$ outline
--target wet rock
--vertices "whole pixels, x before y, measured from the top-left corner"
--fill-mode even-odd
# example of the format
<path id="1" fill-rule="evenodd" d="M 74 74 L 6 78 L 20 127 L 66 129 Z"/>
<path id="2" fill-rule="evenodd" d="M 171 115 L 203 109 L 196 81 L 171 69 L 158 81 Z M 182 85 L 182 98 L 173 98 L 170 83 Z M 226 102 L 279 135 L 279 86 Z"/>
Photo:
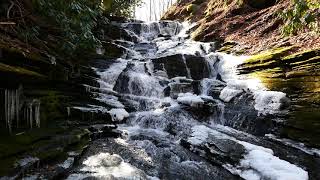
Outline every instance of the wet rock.
<path id="1" fill-rule="evenodd" d="M 112 123 L 112 118 L 110 114 L 105 111 L 98 108 L 92 107 L 71 107 L 70 110 L 69 118 L 72 120 L 77 120 L 83 122 L 87 122 L 88 124 L 92 124 L 100 122 L 108 123 Z"/>
<path id="2" fill-rule="evenodd" d="M 224 105 L 218 100 L 213 99 L 210 97 L 203 96 L 199 96 L 202 102 L 196 106 L 193 106 L 189 104 L 181 104 L 181 108 L 187 111 L 193 115 L 198 121 L 209 121 L 213 120 L 217 123 L 223 123 L 221 122 L 217 122 L 220 121 L 223 119 L 224 111 Z"/>
<path id="3" fill-rule="evenodd" d="M 202 57 L 190 55 L 184 55 L 186 60 L 187 66 L 190 70 L 191 75 L 192 79 L 197 80 L 198 80 L 209 77 L 210 73 L 209 66 L 206 60 Z"/>
<path id="4" fill-rule="evenodd" d="M 102 44 L 102 48 L 104 49 L 104 53 L 107 58 L 118 58 L 122 56 L 122 55 L 126 53 L 127 50 L 122 46 L 114 43 L 108 42 Z"/>
<path id="5" fill-rule="evenodd" d="M 194 131 L 188 139 L 183 139 L 179 142 L 183 147 L 187 148 L 191 151 L 198 154 L 214 163 L 222 165 L 228 163 L 235 165 L 242 159 L 246 152 L 245 147 L 236 141 L 232 139 L 226 135 L 221 133 L 214 130 L 206 132 L 205 129 L 197 129 L 198 133 Z M 200 135 L 202 136 L 197 136 Z"/>
<path id="6" fill-rule="evenodd" d="M 116 138 L 121 136 L 121 132 L 115 128 L 118 126 L 111 124 L 109 125 L 94 125 L 89 128 L 90 132 L 91 132 L 90 137 L 93 141 L 94 140 L 102 138 L 106 138 L 109 137 Z"/>
<path id="7" fill-rule="evenodd" d="M 204 78 L 209 77 L 209 68 L 206 60 L 202 57 L 192 55 L 188 55 L 176 54 L 177 55 L 173 55 L 157 58 L 158 59 L 153 59 L 152 61 L 154 65 L 154 69 L 160 71 L 166 71 L 169 78 L 179 77 L 186 77 L 191 78 L 195 80 L 199 80 Z"/>
<path id="8" fill-rule="evenodd" d="M 181 77 L 188 77 L 188 73 L 186 65 L 183 59 L 183 55 L 177 54 L 178 55 L 174 55 L 153 59 L 152 61 L 154 65 L 154 69 L 157 70 L 166 71 L 169 78 L 172 78 L 180 76 Z"/>
<path id="9" fill-rule="evenodd" d="M 169 96 L 174 99 L 176 99 L 180 93 L 194 92 L 193 91 L 193 87 L 191 83 L 184 83 L 172 82 L 174 83 L 169 83 L 169 87 L 168 85 L 169 91 Z"/>
<path id="10" fill-rule="evenodd" d="M 112 25 L 108 24 L 109 25 L 100 24 L 100 28 L 99 26 L 98 29 L 97 33 L 100 37 L 102 41 L 103 40 L 110 41 L 110 39 L 122 39 L 133 42 L 138 42 L 138 38 L 137 37 L 132 35 L 128 32 L 122 28 L 116 25 Z"/>

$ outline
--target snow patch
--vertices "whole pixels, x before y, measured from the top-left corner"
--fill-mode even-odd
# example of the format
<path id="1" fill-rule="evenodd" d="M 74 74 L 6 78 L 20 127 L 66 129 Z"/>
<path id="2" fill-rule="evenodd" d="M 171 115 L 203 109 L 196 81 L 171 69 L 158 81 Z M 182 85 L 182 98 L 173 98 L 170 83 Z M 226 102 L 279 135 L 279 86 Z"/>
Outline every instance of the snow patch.
<path id="1" fill-rule="evenodd" d="M 259 111 L 259 113 L 264 114 L 271 114 L 279 111 L 284 103 L 289 100 L 286 98 L 286 94 L 282 92 L 272 91 L 258 91 L 254 93 L 255 103 L 255 109 Z"/>
<path id="2" fill-rule="evenodd" d="M 39 161 L 39 158 L 33 157 L 27 157 L 23 159 L 22 159 L 17 162 L 17 165 L 21 167 L 25 166 L 29 164 L 35 163 L 35 162 Z"/>
<path id="3" fill-rule="evenodd" d="M 63 162 L 64 163 L 57 165 L 65 169 L 67 169 L 71 167 L 73 165 L 74 161 L 74 157 L 69 157 L 68 159 Z"/>
<path id="4" fill-rule="evenodd" d="M 277 157 L 273 156 L 273 154 L 262 150 L 258 149 L 254 149 L 248 152 L 248 153 L 240 163 L 242 169 L 247 168 L 250 170 L 244 170 L 240 172 L 240 176 L 246 179 L 258 179 L 256 175 L 261 175 L 265 179 L 280 180 L 284 180 L 288 179 L 293 180 L 308 180 L 308 173 L 304 170 L 286 161 L 282 160 Z"/>
<path id="5" fill-rule="evenodd" d="M 214 136 L 212 137 L 224 139 L 229 139 L 244 146 L 246 153 L 238 166 L 234 167 L 231 165 L 224 165 L 225 168 L 229 170 L 233 173 L 238 174 L 243 178 L 249 180 L 271 179 L 272 180 L 284 180 L 288 179 L 293 180 L 308 180 L 308 172 L 297 166 L 286 161 L 280 159 L 274 155 L 272 150 L 264 147 L 251 144 L 247 142 L 241 141 L 215 130 L 203 125 L 199 125 L 192 128 L 192 133 L 188 140 L 192 145 L 200 145 L 208 141 L 209 134 Z"/>
<path id="6" fill-rule="evenodd" d="M 108 111 L 112 117 L 113 121 L 121 121 L 126 118 L 129 117 L 129 113 L 124 109 L 110 109 L 112 110 Z"/>
<path id="7" fill-rule="evenodd" d="M 145 174 L 140 170 L 128 163 L 124 162 L 122 158 L 119 155 L 115 154 L 103 153 L 99 153 L 101 154 L 94 155 L 87 158 L 82 164 L 86 166 L 81 169 L 81 171 L 87 172 L 91 172 L 92 175 L 97 177 L 106 178 L 112 178 L 110 179 L 117 178 L 123 178 L 128 179 L 126 178 L 135 179 L 144 178 Z"/>
<path id="8" fill-rule="evenodd" d="M 219 98 L 225 102 L 229 102 L 235 97 L 239 95 L 243 92 L 243 90 L 239 90 L 230 88 L 229 87 L 225 87 L 221 92 Z"/>
<path id="9" fill-rule="evenodd" d="M 204 103 L 204 101 L 200 98 L 202 97 L 189 93 L 180 93 L 178 96 L 177 101 L 182 104 L 188 105 L 192 107 L 201 107 Z"/>

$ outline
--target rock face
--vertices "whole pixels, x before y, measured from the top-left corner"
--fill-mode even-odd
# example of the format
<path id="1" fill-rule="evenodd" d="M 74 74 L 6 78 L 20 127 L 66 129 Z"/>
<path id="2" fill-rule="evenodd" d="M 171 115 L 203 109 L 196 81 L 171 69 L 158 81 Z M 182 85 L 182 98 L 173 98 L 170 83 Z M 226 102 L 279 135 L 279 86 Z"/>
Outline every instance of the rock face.
<path id="1" fill-rule="evenodd" d="M 188 55 L 176 54 L 177 55 L 173 55 L 154 59 L 152 61 L 154 65 L 154 69 L 157 71 L 158 70 L 167 72 L 168 77 L 171 78 L 177 77 L 179 76 L 184 77 L 191 78 L 195 80 L 199 80 L 204 78 L 209 77 L 210 73 L 208 65 L 206 60 L 202 57 L 192 55 Z"/>
<path id="2" fill-rule="evenodd" d="M 253 56 L 244 63 L 239 66 L 240 72 L 247 74 L 253 74 L 261 79 L 265 86 L 272 90 L 284 91 L 292 100 L 291 104 L 292 106 L 289 117 L 290 120 L 286 121 L 286 125 L 282 133 L 283 136 L 303 140 L 308 144 L 319 147 L 320 141 L 314 138 L 314 134 L 317 134 L 319 127 L 316 119 L 320 118 L 319 113 L 314 113 L 320 106 L 319 92 L 320 76 L 319 72 L 320 66 L 319 61 L 320 49 L 314 49 L 303 51 L 288 55 L 288 51 L 293 49 L 291 47 L 285 47 L 267 51 Z M 304 133 L 299 132 L 303 129 Z M 288 103 L 284 103 L 285 106 Z"/>

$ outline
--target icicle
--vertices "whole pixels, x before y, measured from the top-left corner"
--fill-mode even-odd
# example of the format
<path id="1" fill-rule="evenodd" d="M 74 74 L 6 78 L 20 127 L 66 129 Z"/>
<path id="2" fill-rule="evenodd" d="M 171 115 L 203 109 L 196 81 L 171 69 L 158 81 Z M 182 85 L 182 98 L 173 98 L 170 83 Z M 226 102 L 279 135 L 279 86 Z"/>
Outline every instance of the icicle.
<path id="1" fill-rule="evenodd" d="M 185 65 L 186 71 L 187 69 L 187 74 L 188 78 L 190 78 L 191 80 L 192 76 L 191 78 L 191 73 L 189 67 L 187 66 L 186 59 L 184 55 L 182 55 L 182 58 Z"/>
<path id="2" fill-rule="evenodd" d="M 70 107 L 67 107 L 67 116 L 70 117 L 71 113 Z"/>
<path id="3" fill-rule="evenodd" d="M 10 111 L 11 109 L 10 114 L 10 118 L 11 124 L 12 126 L 12 120 L 14 119 L 15 111 L 15 100 L 14 96 L 15 92 L 16 91 L 12 90 L 10 92 L 10 98 L 11 104 Z"/>
<path id="4" fill-rule="evenodd" d="M 32 104 L 31 102 L 28 106 L 29 111 L 29 115 L 30 127 L 32 130 L 33 126 L 33 116 L 32 118 L 33 114 Z"/>
<path id="5" fill-rule="evenodd" d="M 20 95 L 20 89 L 21 88 L 17 89 L 15 93 L 16 93 L 15 98 L 15 102 L 16 108 L 15 106 L 16 111 L 15 114 L 16 118 L 17 128 L 19 128 L 20 120 L 19 114 L 20 110 L 20 101 L 19 103 Z"/>
<path id="6" fill-rule="evenodd" d="M 35 114 L 35 119 L 36 127 L 39 128 L 40 128 L 40 101 L 38 100 L 34 100 L 35 109 L 35 113 L 34 116 Z"/>
<path id="7" fill-rule="evenodd" d="M 10 124 L 9 119 L 9 106 L 8 108 L 9 104 L 8 99 L 9 94 L 8 96 L 8 90 L 5 90 L 5 122 L 7 129 L 9 126 L 9 122 Z"/>

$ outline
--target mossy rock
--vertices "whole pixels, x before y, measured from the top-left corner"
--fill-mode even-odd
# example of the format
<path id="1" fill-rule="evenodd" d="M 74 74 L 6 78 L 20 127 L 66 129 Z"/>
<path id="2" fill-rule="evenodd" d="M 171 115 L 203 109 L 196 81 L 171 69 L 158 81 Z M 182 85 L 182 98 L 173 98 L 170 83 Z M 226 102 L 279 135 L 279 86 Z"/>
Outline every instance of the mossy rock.
<path id="1" fill-rule="evenodd" d="M 17 160 L 30 156 L 39 158 L 41 163 L 44 164 L 63 160 L 67 158 L 67 152 L 71 150 L 75 150 L 80 151 L 89 143 L 90 139 L 90 132 L 86 129 L 58 129 L 50 128 L 48 129 L 36 129 L 29 132 L 14 136 L 6 136 L 8 137 L 1 136 L 0 147 L 0 162 L 2 165 L 0 168 L 0 176 L 8 175 L 12 172 L 13 173 L 16 171 L 15 166 Z"/>
<path id="2" fill-rule="evenodd" d="M 50 127 L 52 128 L 44 128 L 34 129 L 24 133 L 21 133 L 17 135 L 1 135 L 0 144 L 0 158 L 1 158 L 17 154 L 20 154 L 48 143 L 50 143 L 50 138 L 55 135 L 61 133 L 65 131 L 65 129 L 61 128 L 56 128 Z"/>
<path id="3" fill-rule="evenodd" d="M 4 57 L 15 58 L 29 59 L 29 61 L 36 61 L 44 63 L 49 64 L 49 58 L 47 58 L 43 56 L 38 52 L 34 51 L 31 51 L 27 49 L 22 48 L 10 47 L 9 48 L 7 44 L 1 44 L 0 42 L 0 49 L 4 52 L 2 52 Z"/>
<path id="4" fill-rule="evenodd" d="M 12 66 L 2 63 L 0 63 L 0 71 L 10 73 L 19 74 L 17 75 L 22 75 L 33 76 L 41 78 L 45 78 L 47 77 L 41 74 L 24 68 L 16 66 Z"/>
<path id="5" fill-rule="evenodd" d="M 62 94 L 60 92 L 52 91 L 41 92 L 46 94 L 43 95 L 45 96 L 40 97 L 41 105 L 41 123 L 48 123 L 51 121 L 62 119 L 66 119 L 67 117 L 67 111 L 68 110 L 65 108 L 69 106 L 68 102 L 70 101 L 70 97 Z"/>
<path id="6" fill-rule="evenodd" d="M 60 159 L 65 159 L 63 158 L 67 157 L 67 153 L 65 152 L 64 152 L 63 148 L 55 148 L 53 149 L 49 149 L 45 151 L 42 151 L 38 153 L 36 153 L 32 154 L 36 157 L 37 157 L 42 161 L 50 161 Z"/>
<path id="7" fill-rule="evenodd" d="M 292 66 L 299 66 L 307 64 L 319 64 L 320 60 L 320 56 L 315 56 L 317 57 L 313 57 L 309 59 L 305 60 L 302 59 L 300 60 L 290 64 Z"/>
<path id="8" fill-rule="evenodd" d="M 288 120 L 288 122 L 289 126 L 283 129 L 282 135 L 292 139 L 295 139 L 303 142 L 308 145 L 313 147 L 320 148 L 320 121 L 319 123 L 320 116 L 320 112 L 316 109 L 308 107 L 309 108 L 304 108 L 299 110 L 295 112 L 291 115 L 293 117 Z"/>
<path id="9" fill-rule="evenodd" d="M 0 162 L 1 163 L 0 170 L 0 177 L 8 176 L 9 174 L 7 173 L 13 172 L 13 171 L 15 168 L 15 164 L 17 163 L 18 159 L 15 157 L 11 157 L 9 158 L 1 159 Z"/>
<path id="10" fill-rule="evenodd" d="M 313 49 L 301 52 L 300 52 L 281 58 L 282 61 L 288 63 L 294 63 L 308 60 L 314 58 L 319 59 L 320 55 L 320 48 L 316 49 Z M 316 58 L 317 57 L 319 58 Z"/>
<path id="11" fill-rule="evenodd" d="M 235 48 L 238 44 L 237 42 L 231 41 L 226 41 L 228 42 L 224 42 L 217 51 L 217 52 L 232 53 L 234 50 L 235 52 Z"/>
<path id="12" fill-rule="evenodd" d="M 295 47 L 293 46 L 288 46 L 290 47 L 285 47 L 277 48 L 270 50 L 268 50 L 252 56 L 247 59 L 246 59 L 244 63 L 238 66 L 241 73 L 251 73 L 255 71 L 259 71 L 267 69 L 270 69 L 278 67 L 284 67 L 287 65 L 281 61 L 281 58 L 287 55 L 291 51 L 295 49 Z"/>
<path id="13" fill-rule="evenodd" d="M 196 4 L 191 4 L 187 6 L 186 9 L 187 12 L 192 15 L 196 13 L 196 12 L 199 8 L 200 7 Z"/>
<path id="14" fill-rule="evenodd" d="M 268 61 L 273 60 L 279 59 L 287 54 L 296 47 L 292 46 L 288 46 L 290 47 L 285 47 L 277 48 L 265 51 L 258 54 L 252 56 L 245 61 L 245 63 L 250 64 L 259 63 L 263 63 Z"/>

